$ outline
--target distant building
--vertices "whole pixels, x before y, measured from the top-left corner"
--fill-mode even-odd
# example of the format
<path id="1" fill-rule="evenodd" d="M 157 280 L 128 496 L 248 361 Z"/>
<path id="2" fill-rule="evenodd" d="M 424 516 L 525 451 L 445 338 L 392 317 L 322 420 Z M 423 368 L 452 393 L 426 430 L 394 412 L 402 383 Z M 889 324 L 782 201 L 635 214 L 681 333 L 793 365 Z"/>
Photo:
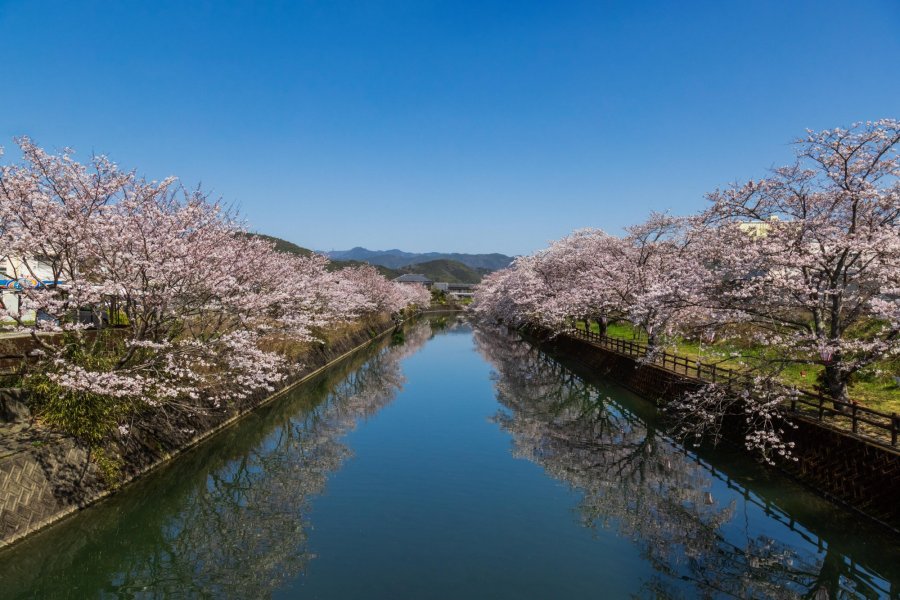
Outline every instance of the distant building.
<path id="1" fill-rule="evenodd" d="M 457 299 L 466 298 L 470 298 L 474 296 L 474 284 L 453 283 L 443 282 L 437 282 L 433 284 L 434 289 L 442 291 L 449 296 Z"/>
<path id="2" fill-rule="evenodd" d="M 50 266 L 39 258 L 31 256 L 25 258 L 12 255 L 7 255 L 0 258 L 0 301 L 5 309 L 13 313 L 19 313 L 19 295 L 22 289 L 38 286 L 50 282 L 53 278 L 53 272 Z M 21 316 L 26 320 L 32 320 L 36 317 L 32 310 Z M 0 321 L 5 322 L 11 322 L 13 318 L 4 316 Z"/>
<path id="3" fill-rule="evenodd" d="M 6 282 L 19 281 L 26 284 L 30 281 L 34 286 L 40 281 L 51 279 L 53 276 L 52 268 L 45 261 L 33 256 L 23 257 L 11 255 L 0 257 L 0 279 Z"/>
<path id="4" fill-rule="evenodd" d="M 765 237 L 772 227 L 773 223 L 777 223 L 780 219 L 778 217 L 773 215 L 768 221 L 751 221 L 740 223 L 739 228 L 746 233 L 754 237 Z"/>
<path id="5" fill-rule="evenodd" d="M 413 284 L 422 285 L 428 289 L 432 288 L 434 282 L 422 274 L 405 274 L 392 280 L 402 284 Z"/>

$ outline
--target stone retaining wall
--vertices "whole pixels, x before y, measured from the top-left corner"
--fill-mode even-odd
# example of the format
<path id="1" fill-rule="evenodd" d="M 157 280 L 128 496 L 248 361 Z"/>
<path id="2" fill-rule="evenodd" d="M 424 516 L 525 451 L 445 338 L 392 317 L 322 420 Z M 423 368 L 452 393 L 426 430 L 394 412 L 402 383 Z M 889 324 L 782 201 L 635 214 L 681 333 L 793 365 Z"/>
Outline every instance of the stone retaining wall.
<path id="1" fill-rule="evenodd" d="M 44 527 L 99 500 L 114 491 L 107 486 L 98 467 L 85 450 L 69 438 L 22 423 L 3 425 L 0 429 L 0 547 L 7 546 Z M 191 424 L 190 434 L 178 435 L 184 428 L 168 431 L 144 431 L 125 457 L 125 484 L 130 482 L 239 420 L 242 416 L 282 395 L 293 387 L 315 376 L 326 368 L 358 351 L 394 330 L 395 326 L 389 317 L 383 316 L 371 322 L 350 328 L 327 346 L 314 349 L 303 360 L 306 368 L 275 394 L 251 398 L 234 410 Z M 12 395 L 5 399 L 19 401 Z"/>
<path id="2" fill-rule="evenodd" d="M 24 396 L 21 390 L 17 389 L 0 389 L 0 424 L 7 423 L 12 423 L 28 421 L 31 416 L 30 412 L 25 402 Z"/>
<path id="3" fill-rule="evenodd" d="M 900 532 L 900 452 L 874 444 L 862 438 L 811 419 L 791 417 L 798 429 L 787 431 L 785 438 L 796 443 L 794 451 L 797 461 L 781 461 L 778 466 L 782 471 L 821 494 Z M 543 348 L 577 362 L 591 372 L 611 379 L 661 406 L 668 400 L 682 393 L 697 389 L 699 383 L 653 365 L 639 365 L 633 358 L 606 350 L 582 340 L 562 335 L 552 338 L 537 330 L 528 336 Z M 738 424 L 732 423 L 728 428 L 732 440 L 742 445 Z"/>

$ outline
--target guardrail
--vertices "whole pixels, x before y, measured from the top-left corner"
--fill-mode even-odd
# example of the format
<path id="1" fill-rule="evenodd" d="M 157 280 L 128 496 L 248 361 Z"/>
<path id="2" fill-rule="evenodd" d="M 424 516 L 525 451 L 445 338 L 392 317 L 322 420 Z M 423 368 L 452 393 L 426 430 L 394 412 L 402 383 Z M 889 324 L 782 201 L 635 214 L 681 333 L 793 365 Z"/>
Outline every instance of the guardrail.
<path id="1" fill-rule="evenodd" d="M 847 430 L 879 445 L 897 448 L 900 434 L 900 416 L 896 413 L 890 414 L 865 407 L 853 402 L 840 401 L 808 390 L 800 390 L 783 409 L 789 413 L 818 421 Z M 753 378 L 749 374 L 665 351 L 657 351 L 652 354 L 647 362 L 675 374 L 707 383 L 719 383 L 731 388 L 752 386 Z M 647 344 L 603 335 L 579 329 L 570 329 L 563 332 L 567 335 L 578 338 L 613 352 L 642 360 L 648 358 Z"/>

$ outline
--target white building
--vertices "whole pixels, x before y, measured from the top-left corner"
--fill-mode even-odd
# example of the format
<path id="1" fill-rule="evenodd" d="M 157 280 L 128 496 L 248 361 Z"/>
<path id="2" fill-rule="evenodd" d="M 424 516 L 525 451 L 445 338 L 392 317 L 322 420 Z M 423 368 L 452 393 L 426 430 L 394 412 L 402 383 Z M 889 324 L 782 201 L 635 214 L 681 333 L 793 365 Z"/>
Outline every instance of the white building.
<path id="1" fill-rule="evenodd" d="M 17 312 L 19 308 L 19 289 L 36 286 L 43 281 L 53 279 L 53 272 L 49 265 L 37 258 L 7 255 L 0 259 L 0 287 L 2 287 L 2 295 L 0 295 L 4 308 L 11 312 Z M 24 320 L 32 320 L 36 317 L 33 313 L 23 315 Z M 9 317 L 4 316 L 0 321 L 8 323 L 14 321 Z"/>
<path id="2" fill-rule="evenodd" d="M 433 287 L 445 293 L 446 295 L 456 299 L 471 298 L 474 296 L 474 284 L 451 283 L 445 282 L 435 282 Z"/>
<path id="3" fill-rule="evenodd" d="M 397 283 L 406 284 L 422 285 L 430 290 L 434 282 L 422 274 L 404 274 L 392 280 Z"/>

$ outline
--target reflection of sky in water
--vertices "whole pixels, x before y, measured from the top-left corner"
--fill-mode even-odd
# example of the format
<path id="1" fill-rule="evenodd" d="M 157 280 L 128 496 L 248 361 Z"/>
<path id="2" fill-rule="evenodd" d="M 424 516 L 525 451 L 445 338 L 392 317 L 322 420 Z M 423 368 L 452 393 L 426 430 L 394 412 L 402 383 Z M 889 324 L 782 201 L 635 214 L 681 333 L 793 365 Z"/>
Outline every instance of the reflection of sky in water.
<path id="1" fill-rule="evenodd" d="M 6 597 L 299 597 L 354 598 L 360 597 L 501 598 L 597 596 L 693 597 L 702 594 L 776 596 L 783 585 L 809 591 L 843 573 L 842 587 L 877 596 L 888 585 L 877 577 L 866 583 L 865 569 L 896 568 L 896 547 L 877 542 L 856 519 L 743 459 L 717 454 L 711 466 L 654 433 L 653 409 L 618 388 L 589 386 L 551 360 L 501 332 L 480 332 L 452 318 L 413 325 L 399 346 L 387 341 L 245 420 L 114 497 L 0 555 L 0 576 Z M 818 534 L 830 552 L 817 551 Z M 805 532 L 791 517 L 818 533 Z"/>

